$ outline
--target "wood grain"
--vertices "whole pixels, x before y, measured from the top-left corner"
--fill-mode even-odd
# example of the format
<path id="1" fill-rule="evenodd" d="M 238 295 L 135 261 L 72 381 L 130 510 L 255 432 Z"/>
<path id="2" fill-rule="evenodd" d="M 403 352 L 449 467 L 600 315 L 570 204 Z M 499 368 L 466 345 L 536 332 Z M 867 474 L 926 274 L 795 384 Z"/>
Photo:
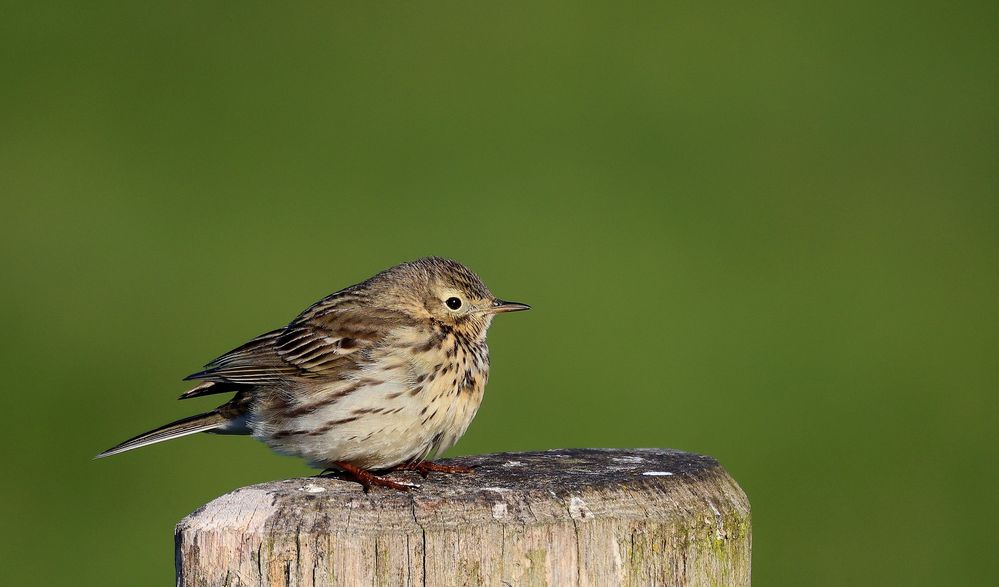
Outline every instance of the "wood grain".
<path id="1" fill-rule="evenodd" d="M 528 453 L 511 453 L 464 457 L 443 462 L 475 467 L 475 473 L 463 475 L 432 475 L 427 481 L 410 472 L 392 473 L 391 477 L 422 485 L 408 494 L 377 488 L 365 495 L 358 484 L 334 478 L 301 478 L 270 482 L 238 489 L 210 502 L 181 521 L 175 531 L 178 586 L 234 586 L 405 585 L 430 586 L 473 585 L 750 585 L 751 549 L 750 505 L 743 491 L 713 458 L 665 449 L 570 449 Z"/>

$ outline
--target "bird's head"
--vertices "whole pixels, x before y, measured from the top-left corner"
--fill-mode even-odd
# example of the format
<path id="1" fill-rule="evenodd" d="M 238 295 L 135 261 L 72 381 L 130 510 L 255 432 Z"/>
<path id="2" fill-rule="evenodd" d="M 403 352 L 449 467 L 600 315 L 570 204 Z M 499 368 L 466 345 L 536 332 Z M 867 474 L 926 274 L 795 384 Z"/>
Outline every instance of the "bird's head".
<path id="1" fill-rule="evenodd" d="M 373 279 L 375 287 L 396 307 L 415 318 L 444 324 L 473 338 L 484 336 L 494 316 L 499 313 L 531 309 L 527 304 L 505 301 L 494 296 L 477 275 L 465 266 L 455 261 L 437 257 L 428 257 L 396 266 L 381 273 Z"/>

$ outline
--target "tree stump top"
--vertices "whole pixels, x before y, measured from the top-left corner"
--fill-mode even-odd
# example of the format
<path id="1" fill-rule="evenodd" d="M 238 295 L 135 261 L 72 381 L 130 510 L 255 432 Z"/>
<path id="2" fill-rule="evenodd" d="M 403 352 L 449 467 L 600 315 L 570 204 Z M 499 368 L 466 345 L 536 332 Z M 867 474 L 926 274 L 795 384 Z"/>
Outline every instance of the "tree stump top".
<path id="1" fill-rule="evenodd" d="M 181 521 L 176 528 L 178 585 L 275 585 L 368 584 L 401 585 L 554 584 L 689 584 L 717 581 L 730 585 L 749 585 L 750 513 L 747 496 L 713 458 L 667 449 L 567 449 L 460 457 L 446 462 L 475 468 L 474 474 L 434 474 L 423 480 L 414 472 L 393 472 L 389 477 L 421 485 L 409 493 L 375 487 L 368 494 L 356 483 L 332 477 L 310 477 L 268 482 L 242 488 L 213 500 Z"/>

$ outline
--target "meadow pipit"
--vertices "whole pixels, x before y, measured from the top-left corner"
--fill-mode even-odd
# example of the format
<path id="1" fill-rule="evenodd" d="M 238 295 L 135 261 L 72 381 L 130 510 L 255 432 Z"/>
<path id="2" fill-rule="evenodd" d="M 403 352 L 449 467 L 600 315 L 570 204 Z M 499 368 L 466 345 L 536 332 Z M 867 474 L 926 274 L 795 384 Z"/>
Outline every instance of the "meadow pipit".
<path id="1" fill-rule="evenodd" d="M 495 314 L 529 309 L 528 305 L 496 299 L 472 271 L 455 261 L 434 257 L 397 265 L 361 283 L 333 293 L 305 310 L 287 326 L 270 331 L 219 357 L 185 380 L 204 381 L 182 395 L 181 399 L 235 391 L 234 397 L 214 410 L 177 421 L 132 438 L 98 455 L 103 457 L 198 432 L 253 435 L 279 453 L 304 457 L 312 467 L 341 470 L 364 486 L 377 485 L 406 490 L 412 486 L 372 474 L 399 468 L 415 469 L 425 476 L 429 471 L 460 472 L 461 468 L 440 466 L 427 461 L 454 445 L 467 429 L 480 404 L 488 376 L 489 362 L 486 334 Z"/>

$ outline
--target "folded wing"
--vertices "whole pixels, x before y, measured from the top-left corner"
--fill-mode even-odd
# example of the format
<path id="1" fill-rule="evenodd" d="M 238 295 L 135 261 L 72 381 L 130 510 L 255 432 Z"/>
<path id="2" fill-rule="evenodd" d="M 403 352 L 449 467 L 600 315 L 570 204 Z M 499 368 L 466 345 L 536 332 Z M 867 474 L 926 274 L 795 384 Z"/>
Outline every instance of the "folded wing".
<path id="1" fill-rule="evenodd" d="M 356 367 L 373 347 L 379 344 L 393 328 L 406 323 L 407 317 L 395 311 L 353 307 L 344 307 L 329 310 L 320 314 L 304 315 L 286 327 L 266 333 L 223 355 L 206 365 L 204 369 L 185 378 L 206 381 L 181 397 L 193 397 L 237 389 L 247 385 L 275 385 L 298 379 L 328 378 L 339 379 L 346 372 Z"/>

